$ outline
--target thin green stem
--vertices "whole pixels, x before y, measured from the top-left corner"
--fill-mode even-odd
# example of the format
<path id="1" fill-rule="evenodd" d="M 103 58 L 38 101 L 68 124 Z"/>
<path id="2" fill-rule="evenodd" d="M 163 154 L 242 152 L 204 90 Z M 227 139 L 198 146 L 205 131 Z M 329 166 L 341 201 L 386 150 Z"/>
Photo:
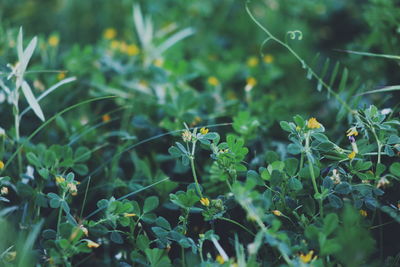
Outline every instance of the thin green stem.
<path id="1" fill-rule="evenodd" d="M 60 231 L 60 227 L 62 214 L 62 210 L 63 210 L 60 204 L 59 210 L 57 224 L 57 237 L 59 237 Z M 65 197 L 66 193 L 64 192 L 63 191 L 62 197 L 62 201 L 65 201 Z"/>
<path id="2" fill-rule="evenodd" d="M 20 140 L 20 125 L 19 110 L 18 103 L 16 103 L 14 107 L 14 114 L 15 132 L 15 136 L 17 145 L 19 146 Z M 18 169 L 20 175 L 22 172 L 22 157 L 21 152 L 19 149 L 17 155 Z"/>
<path id="3" fill-rule="evenodd" d="M 82 208 L 80 214 L 80 218 L 82 218 L 85 205 L 88 191 L 91 179 L 91 176 L 89 176 L 88 182 L 86 187 L 83 201 Z"/>
<path id="4" fill-rule="evenodd" d="M 195 159 L 194 155 L 195 151 L 196 141 L 194 141 L 192 145 L 192 149 L 189 159 L 190 157 L 190 161 L 193 177 L 195 182 L 196 188 L 200 197 L 203 198 L 203 197 L 200 186 L 198 180 L 195 168 L 194 159 Z"/>
<path id="5" fill-rule="evenodd" d="M 238 226 L 253 236 L 255 236 L 255 234 L 250 230 L 246 227 L 241 224 L 240 223 L 225 217 L 220 217 L 217 219 L 223 220 L 229 222 Z"/>
<path id="6" fill-rule="evenodd" d="M 375 139 L 377 143 L 378 148 L 378 152 L 377 165 L 381 163 L 382 144 L 381 143 L 378 137 L 374 127 L 371 125 L 370 127 Z"/>
<path id="7" fill-rule="evenodd" d="M 298 172 L 300 172 L 303 167 L 304 163 L 304 153 L 301 153 L 300 162 L 299 168 Z"/>
<path id="8" fill-rule="evenodd" d="M 310 148 L 310 133 L 309 131 L 306 135 L 306 138 L 305 147 L 308 163 L 310 173 L 314 190 L 316 195 L 318 195 L 318 201 L 320 213 L 321 217 L 323 217 L 323 208 L 321 195 L 320 195 L 316 181 L 316 179 L 313 166 L 312 163 L 312 161 L 309 154 Z"/>
<path id="9" fill-rule="evenodd" d="M 184 248 L 181 246 L 181 250 L 182 264 L 183 267 L 186 267 L 185 260 Z"/>
<path id="10" fill-rule="evenodd" d="M 191 167 L 193 176 L 195 182 L 196 188 L 200 197 L 203 198 L 203 197 L 200 187 L 197 176 L 194 164 L 194 158 L 192 155 L 190 158 Z"/>

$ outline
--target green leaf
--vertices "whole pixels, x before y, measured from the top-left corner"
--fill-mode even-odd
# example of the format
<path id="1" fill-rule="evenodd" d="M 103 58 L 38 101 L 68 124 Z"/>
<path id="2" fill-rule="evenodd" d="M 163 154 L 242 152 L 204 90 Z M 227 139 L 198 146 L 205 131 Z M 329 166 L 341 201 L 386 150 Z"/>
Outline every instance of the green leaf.
<path id="1" fill-rule="evenodd" d="M 370 161 L 365 162 L 363 161 L 357 161 L 354 167 L 354 170 L 361 171 L 367 170 L 371 168 L 372 166 L 372 162 Z"/>
<path id="2" fill-rule="evenodd" d="M 396 144 L 400 144 L 400 137 L 396 135 L 390 135 L 388 139 L 387 144 L 392 144 L 390 145 Z"/>
<path id="3" fill-rule="evenodd" d="M 349 194 L 352 190 L 351 186 L 350 184 L 346 182 L 343 182 L 339 184 L 335 187 L 335 191 L 340 194 Z"/>
<path id="4" fill-rule="evenodd" d="M 72 167 L 74 171 L 78 173 L 78 174 L 84 176 L 82 175 L 86 175 L 89 171 L 88 167 L 86 166 L 88 165 L 82 164 L 76 164 Z"/>
<path id="5" fill-rule="evenodd" d="M 45 121 L 44 115 L 36 99 L 33 94 L 29 85 L 26 81 L 23 81 L 22 84 L 22 90 L 28 103 L 36 115 L 43 121 Z"/>
<path id="6" fill-rule="evenodd" d="M 305 124 L 305 120 L 299 115 L 295 115 L 293 118 L 293 119 L 297 126 L 301 127 L 302 128 L 303 128 Z"/>
<path id="7" fill-rule="evenodd" d="M 276 186 L 282 183 L 282 182 L 284 178 L 284 173 L 281 172 L 277 170 L 273 170 L 271 174 L 271 178 L 270 180 L 271 186 Z"/>
<path id="8" fill-rule="evenodd" d="M 208 133 L 202 137 L 210 140 L 215 140 L 219 138 L 219 135 L 218 134 L 214 132 L 209 132 L 211 133 Z"/>
<path id="9" fill-rule="evenodd" d="M 60 239 L 62 240 L 58 240 L 60 241 L 58 242 L 61 248 L 63 249 L 67 249 L 70 245 L 69 241 L 66 239 Z"/>
<path id="10" fill-rule="evenodd" d="M 144 235 L 139 235 L 136 239 L 136 244 L 139 249 L 143 251 L 149 247 L 150 243 L 150 241 L 148 237 Z"/>
<path id="11" fill-rule="evenodd" d="M 115 243 L 119 244 L 123 244 L 123 240 L 121 235 L 118 232 L 114 231 L 112 232 L 111 233 L 110 237 L 111 241 L 113 241 Z"/>
<path id="12" fill-rule="evenodd" d="M 299 162 L 298 161 L 296 158 L 289 158 L 284 161 L 286 173 L 290 176 L 294 176 L 296 174 L 298 167 Z"/>
<path id="13" fill-rule="evenodd" d="M 280 159 L 278 154 L 276 152 L 272 151 L 267 151 L 265 157 L 266 155 L 266 161 L 269 165 L 270 164 L 274 162 L 279 160 Z"/>
<path id="14" fill-rule="evenodd" d="M 61 201 L 60 204 L 61 204 L 61 208 L 67 213 L 71 212 L 70 211 L 70 209 L 66 201 Z"/>
<path id="15" fill-rule="evenodd" d="M 153 210 L 158 207 L 159 203 L 159 201 L 158 197 L 154 196 L 151 196 L 147 198 L 146 197 L 143 208 L 143 213 L 147 213 Z"/>
<path id="16" fill-rule="evenodd" d="M 48 179 L 49 177 L 49 170 L 45 168 L 42 168 L 38 170 L 39 175 L 45 179 Z"/>
<path id="17" fill-rule="evenodd" d="M 53 208 L 59 208 L 60 206 L 60 200 L 54 198 L 50 200 L 50 207 Z"/>
<path id="18" fill-rule="evenodd" d="M 288 122 L 284 121 L 281 121 L 280 124 L 281 128 L 286 131 L 288 132 L 292 132 L 292 130 Z"/>
<path id="19" fill-rule="evenodd" d="M 322 143 L 329 142 L 330 142 L 327 136 L 321 133 L 313 133 L 312 136 L 313 137 L 317 140 Z"/>
<path id="20" fill-rule="evenodd" d="M 375 173 L 376 177 L 380 177 L 382 173 L 386 170 L 386 166 L 384 164 L 380 163 L 378 163 L 376 167 L 376 171 Z"/>
<path id="21" fill-rule="evenodd" d="M 329 203 L 330 203 L 332 207 L 338 209 L 342 207 L 343 206 L 343 202 L 342 199 L 341 199 L 337 196 L 333 194 L 332 194 L 328 196 Z"/>
<path id="22" fill-rule="evenodd" d="M 182 154 L 181 150 L 180 150 L 176 147 L 175 146 L 171 146 L 168 150 L 169 154 L 173 157 L 176 158 L 180 157 Z"/>
<path id="23" fill-rule="evenodd" d="M 188 151 L 186 149 L 181 143 L 177 142 L 176 143 L 176 144 L 179 149 L 184 154 L 188 154 Z"/>
<path id="24" fill-rule="evenodd" d="M 311 176 L 309 166 L 306 166 L 302 168 L 299 173 L 299 177 L 307 179 L 311 179 Z M 320 169 L 317 166 L 313 165 L 313 166 L 315 177 L 319 177 L 320 173 Z"/>
<path id="25" fill-rule="evenodd" d="M 338 214 L 333 213 L 329 213 L 324 219 L 323 231 L 326 236 L 328 236 L 337 228 L 339 223 L 339 219 L 337 215 Z"/>
<path id="26" fill-rule="evenodd" d="M 293 177 L 289 179 L 288 184 L 288 185 L 291 190 L 298 191 L 302 189 L 303 187 L 301 182 L 297 179 Z"/>
<path id="27" fill-rule="evenodd" d="M 289 144 L 287 148 L 288 152 L 289 153 L 293 155 L 296 155 L 301 153 L 302 149 L 302 147 L 300 145 L 291 143 L 292 144 Z"/>
<path id="28" fill-rule="evenodd" d="M 74 160 L 77 162 L 84 162 L 90 159 L 91 155 L 91 151 L 86 147 L 80 147 L 75 151 Z"/>
<path id="29" fill-rule="evenodd" d="M 398 177 L 400 177 L 400 163 L 398 162 L 396 162 L 392 164 L 389 169 L 390 173 Z"/>
<path id="30" fill-rule="evenodd" d="M 264 169 L 261 173 L 261 178 L 264 180 L 270 180 L 271 176 L 268 170 L 266 169 Z"/>
<path id="31" fill-rule="evenodd" d="M 162 217 L 158 217 L 156 220 L 156 224 L 161 227 L 168 230 L 171 230 L 171 226 L 169 222 L 164 218 Z"/>

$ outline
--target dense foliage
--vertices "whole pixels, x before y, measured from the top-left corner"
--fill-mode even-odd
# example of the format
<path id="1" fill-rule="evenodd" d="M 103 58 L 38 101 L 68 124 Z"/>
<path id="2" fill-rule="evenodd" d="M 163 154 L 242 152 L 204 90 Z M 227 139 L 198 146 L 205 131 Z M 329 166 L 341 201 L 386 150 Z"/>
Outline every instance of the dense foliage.
<path id="1" fill-rule="evenodd" d="M 295 0 L 211 1 L 145 1 L 123 0 L 62 1 L 4 0 L 0 3 L 0 208 L 0 266 L 360 266 L 399 266 L 400 180 L 399 64 L 400 5 L 392 0 L 347 1 Z"/>

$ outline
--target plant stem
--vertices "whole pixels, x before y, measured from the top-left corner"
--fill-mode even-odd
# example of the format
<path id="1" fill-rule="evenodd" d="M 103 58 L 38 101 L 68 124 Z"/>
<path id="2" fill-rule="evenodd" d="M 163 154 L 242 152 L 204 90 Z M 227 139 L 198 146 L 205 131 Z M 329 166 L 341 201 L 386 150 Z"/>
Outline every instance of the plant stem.
<path id="1" fill-rule="evenodd" d="M 193 177 L 195 182 L 196 188 L 200 197 L 203 198 L 203 197 L 198 180 L 195 168 L 194 161 L 195 157 L 194 156 L 196 142 L 193 142 L 192 149 L 191 153 L 189 159 L 190 157 L 190 161 Z"/>
<path id="2" fill-rule="evenodd" d="M 371 125 L 370 124 L 371 130 L 377 143 L 378 148 L 378 152 L 377 165 L 381 163 L 381 155 L 382 145 L 379 139 L 373 126 Z"/>
<path id="3" fill-rule="evenodd" d="M 238 222 L 235 221 L 228 218 L 223 217 L 219 217 L 218 219 L 223 220 L 229 222 L 238 226 L 250 234 L 254 236 L 256 235 L 250 230 L 249 229 Z"/>
<path id="4" fill-rule="evenodd" d="M 309 157 L 310 146 L 309 141 L 310 143 L 310 133 L 309 131 L 306 135 L 306 141 L 305 146 L 306 154 L 308 162 L 309 169 L 311 177 L 314 190 L 316 195 L 319 195 L 318 201 L 320 213 L 321 217 L 323 217 L 323 208 L 321 195 L 320 195 L 316 181 L 316 179 L 310 156 Z"/>
<path id="5" fill-rule="evenodd" d="M 185 260 L 184 248 L 181 246 L 181 250 L 182 264 L 183 267 L 186 267 Z"/>
<path id="6" fill-rule="evenodd" d="M 60 204 L 59 210 L 57 224 L 57 237 L 59 237 L 61 219 L 62 213 L 62 208 Z M 62 197 L 62 201 L 65 201 L 65 194 L 67 193 L 63 192 Z"/>
<path id="7" fill-rule="evenodd" d="M 15 135 L 17 146 L 19 146 L 20 138 L 20 126 L 19 109 L 18 104 L 17 102 L 14 106 L 14 115 L 15 131 Z M 21 150 L 18 150 L 17 156 L 18 166 L 18 171 L 20 175 L 22 172 L 22 161 Z"/>

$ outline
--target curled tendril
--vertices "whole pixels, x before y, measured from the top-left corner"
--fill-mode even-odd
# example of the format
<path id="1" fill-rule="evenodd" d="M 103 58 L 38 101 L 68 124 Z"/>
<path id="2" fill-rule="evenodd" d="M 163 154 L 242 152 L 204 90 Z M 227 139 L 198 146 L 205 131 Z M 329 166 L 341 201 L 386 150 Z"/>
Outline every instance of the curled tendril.
<path id="1" fill-rule="evenodd" d="M 265 39 L 262 43 L 260 47 L 259 51 L 261 55 L 264 55 L 264 53 L 262 52 L 267 42 L 271 40 L 272 38 L 269 37 Z"/>
<path id="2" fill-rule="evenodd" d="M 302 40 L 303 36 L 302 32 L 299 30 L 295 30 L 293 31 L 289 31 L 288 30 L 287 35 L 289 35 L 289 38 L 293 40 L 297 39 L 298 40 Z"/>

